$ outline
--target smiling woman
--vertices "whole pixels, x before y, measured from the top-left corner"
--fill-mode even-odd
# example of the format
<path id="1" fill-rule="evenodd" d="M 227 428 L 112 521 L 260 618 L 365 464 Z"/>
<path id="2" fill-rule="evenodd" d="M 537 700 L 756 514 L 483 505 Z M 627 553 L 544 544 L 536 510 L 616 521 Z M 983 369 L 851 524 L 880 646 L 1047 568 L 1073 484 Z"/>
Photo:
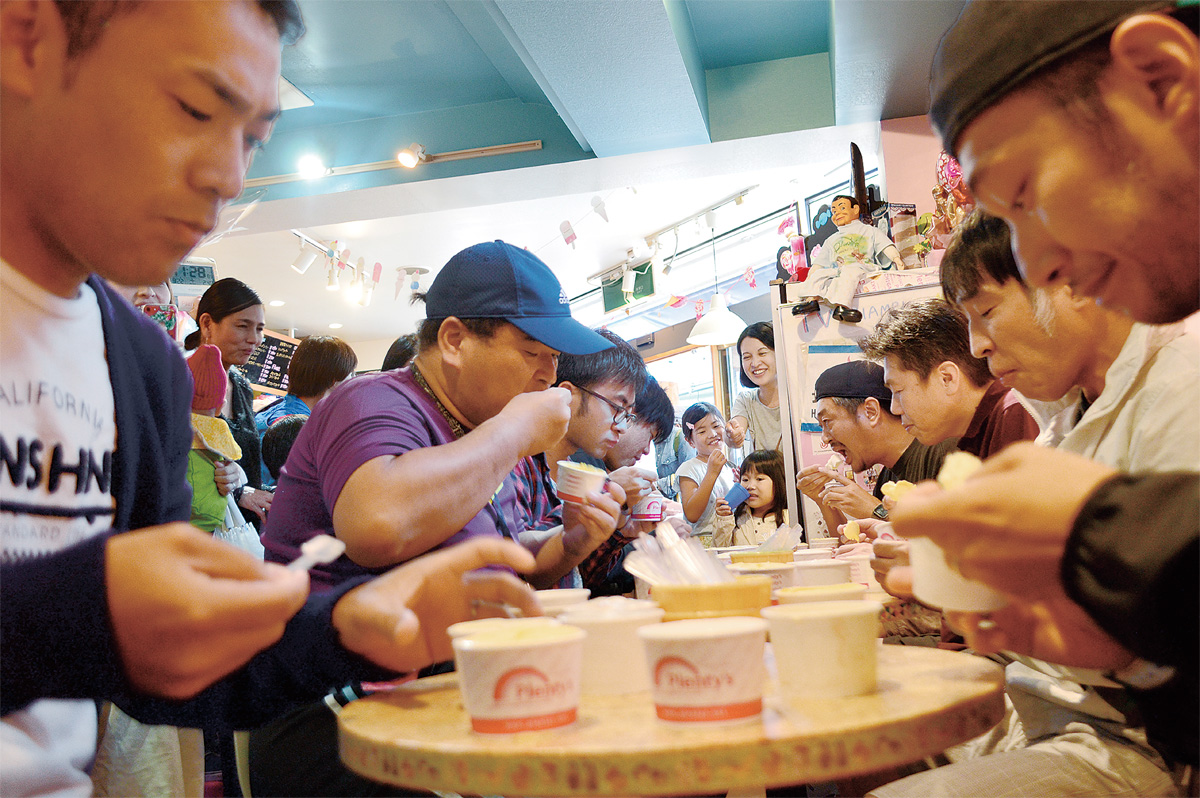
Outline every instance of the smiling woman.
<path id="1" fill-rule="evenodd" d="M 773 325 L 769 322 L 756 322 L 746 327 L 739 337 L 737 344 L 741 365 L 740 381 L 742 385 L 753 390 L 741 392 L 734 400 L 729 424 L 726 429 L 726 443 L 733 447 L 741 447 L 745 442 L 748 433 L 754 449 L 780 449 L 782 441 L 778 393 L 778 375 L 776 367 Z"/>
<path id="2" fill-rule="evenodd" d="M 201 328 L 186 338 L 185 347 L 190 350 L 202 344 L 213 344 L 220 350 L 222 363 L 229 373 L 230 388 L 222 413 L 244 455 L 238 463 L 246 473 L 249 487 L 255 489 L 262 487 L 260 443 L 254 419 L 253 394 L 248 381 L 236 366 L 244 365 L 262 340 L 265 321 L 263 304 L 257 293 L 243 282 L 234 278 L 223 278 L 209 287 L 199 301 L 196 318 Z M 239 494 L 239 505 L 263 515 L 269 506 L 265 494 L 260 500 L 252 489 Z"/>

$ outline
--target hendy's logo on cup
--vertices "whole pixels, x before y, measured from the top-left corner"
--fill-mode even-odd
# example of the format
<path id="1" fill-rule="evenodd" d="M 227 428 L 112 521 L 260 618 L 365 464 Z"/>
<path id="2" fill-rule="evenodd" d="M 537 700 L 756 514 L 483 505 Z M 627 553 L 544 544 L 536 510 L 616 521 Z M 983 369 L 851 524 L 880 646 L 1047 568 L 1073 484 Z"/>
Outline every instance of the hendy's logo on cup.
<path id="1" fill-rule="evenodd" d="M 543 700 L 553 700 L 565 696 L 572 686 L 562 681 L 552 681 L 541 671 L 532 667 L 519 667 L 506 672 L 496 681 L 493 693 L 493 700 L 498 705 L 521 703 Z"/>
<path id="2" fill-rule="evenodd" d="M 714 673 L 705 673 L 683 657 L 669 656 L 659 660 L 654 669 L 655 686 L 664 690 L 693 691 L 708 691 L 734 685 L 734 676 L 729 672 Z"/>
<path id="3" fill-rule="evenodd" d="M 745 691 L 738 689 L 738 681 L 733 673 L 726 671 L 704 671 L 683 657 L 667 656 L 658 660 L 653 669 L 656 713 L 660 719 L 675 722 L 713 722 L 737 720 L 754 717 L 762 712 L 761 696 L 747 700 L 739 694 Z"/>

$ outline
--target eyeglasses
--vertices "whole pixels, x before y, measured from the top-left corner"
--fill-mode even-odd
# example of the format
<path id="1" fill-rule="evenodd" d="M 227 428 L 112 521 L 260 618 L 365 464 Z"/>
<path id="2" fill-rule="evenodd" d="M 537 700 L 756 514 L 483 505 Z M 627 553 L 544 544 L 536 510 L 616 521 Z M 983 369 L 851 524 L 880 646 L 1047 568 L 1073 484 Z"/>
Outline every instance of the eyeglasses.
<path id="1" fill-rule="evenodd" d="M 636 421 L 638 417 L 635 413 L 605 397 L 588 389 L 575 385 L 579 390 L 602 401 L 610 407 L 613 415 L 613 424 L 617 426 L 623 426 L 627 427 Z"/>

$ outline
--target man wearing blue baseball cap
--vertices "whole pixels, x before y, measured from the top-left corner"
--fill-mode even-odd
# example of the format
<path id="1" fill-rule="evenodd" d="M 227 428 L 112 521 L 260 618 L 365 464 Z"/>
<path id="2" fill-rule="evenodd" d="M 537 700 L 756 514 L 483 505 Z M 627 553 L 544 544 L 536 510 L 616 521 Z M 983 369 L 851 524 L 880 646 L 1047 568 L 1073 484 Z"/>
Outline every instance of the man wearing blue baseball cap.
<path id="1" fill-rule="evenodd" d="M 327 589 L 363 573 L 374 573 L 432 551 L 480 536 L 516 539 L 525 527 L 511 473 L 521 458 L 551 449 L 564 436 L 571 413 L 571 393 L 555 387 L 559 353 L 590 354 L 613 346 L 609 341 L 571 318 L 567 296 L 549 268 L 533 254 L 501 241 L 476 244 L 456 254 L 439 272 L 424 298 L 428 315 L 418 328 L 418 353 L 408 368 L 353 378 L 322 400 L 301 432 L 280 474 L 273 510 L 262 536 L 268 561 L 287 562 L 297 556 L 302 543 L 318 534 L 332 534 L 347 543 L 344 557 L 312 571 L 313 590 Z M 316 741 L 333 739 L 334 716 L 324 702 L 300 710 L 251 735 L 252 792 L 263 795 L 346 795 L 370 793 L 370 787 L 338 764 L 333 744 L 321 749 Z M 563 530 L 537 543 L 535 572 L 528 577 L 536 587 L 551 587 L 614 532 L 625 495 L 619 486 L 611 482 L 603 491 L 563 505 Z"/>
<path id="2" fill-rule="evenodd" d="M 315 586 L 333 586 L 354 575 L 404 562 L 425 552 L 481 535 L 515 538 L 521 527 L 513 490 L 505 481 L 520 458 L 549 449 L 563 437 L 570 414 L 570 394 L 554 388 L 559 353 L 587 354 L 611 347 L 611 342 L 571 318 L 567 297 L 550 269 L 533 254 L 499 240 L 472 246 L 456 254 L 441 270 L 424 297 L 428 315 L 418 330 L 418 354 L 408 368 L 354 379 L 327 396 L 299 436 L 280 477 L 276 498 L 280 504 L 262 533 L 268 560 L 286 562 L 298 555 L 300 544 L 318 534 L 333 534 L 347 544 L 345 557 L 312 573 Z M 581 542 L 595 535 L 596 544 L 612 533 L 621 503 L 606 494 L 587 506 L 577 505 L 566 521 L 565 550 L 579 551 Z M 560 541 L 541 550 L 534 583 L 545 587 L 574 568 Z"/>

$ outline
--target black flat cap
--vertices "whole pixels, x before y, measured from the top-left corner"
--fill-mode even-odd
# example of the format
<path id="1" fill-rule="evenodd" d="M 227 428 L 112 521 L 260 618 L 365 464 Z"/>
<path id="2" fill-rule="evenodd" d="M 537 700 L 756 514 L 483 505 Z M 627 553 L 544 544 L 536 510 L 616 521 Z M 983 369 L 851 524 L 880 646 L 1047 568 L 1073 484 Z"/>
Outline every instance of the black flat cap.
<path id="1" fill-rule="evenodd" d="M 980 114 L 1042 68 L 1115 29 L 1125 19 L 1135 14 L 1174 8 L 1175 4 L 1167 0 L 972 0 L 943 37 L 933 61 L 930 80 L 931 107 L 930 119 L 942 138 L 945 151 L 957 155 L 956 140 L 966 126 Z"/>
<path id="2" fill-rule="evenodd" d="M 824 398 L 876 398 L 886 410 L 890 407 L 892 396 L 891 391 L 885 386 L 882 366 L 866 360 L 857 360 L 835 365 L 825 370 L 816 380 L 814 386 L 815 401 Z"/>

